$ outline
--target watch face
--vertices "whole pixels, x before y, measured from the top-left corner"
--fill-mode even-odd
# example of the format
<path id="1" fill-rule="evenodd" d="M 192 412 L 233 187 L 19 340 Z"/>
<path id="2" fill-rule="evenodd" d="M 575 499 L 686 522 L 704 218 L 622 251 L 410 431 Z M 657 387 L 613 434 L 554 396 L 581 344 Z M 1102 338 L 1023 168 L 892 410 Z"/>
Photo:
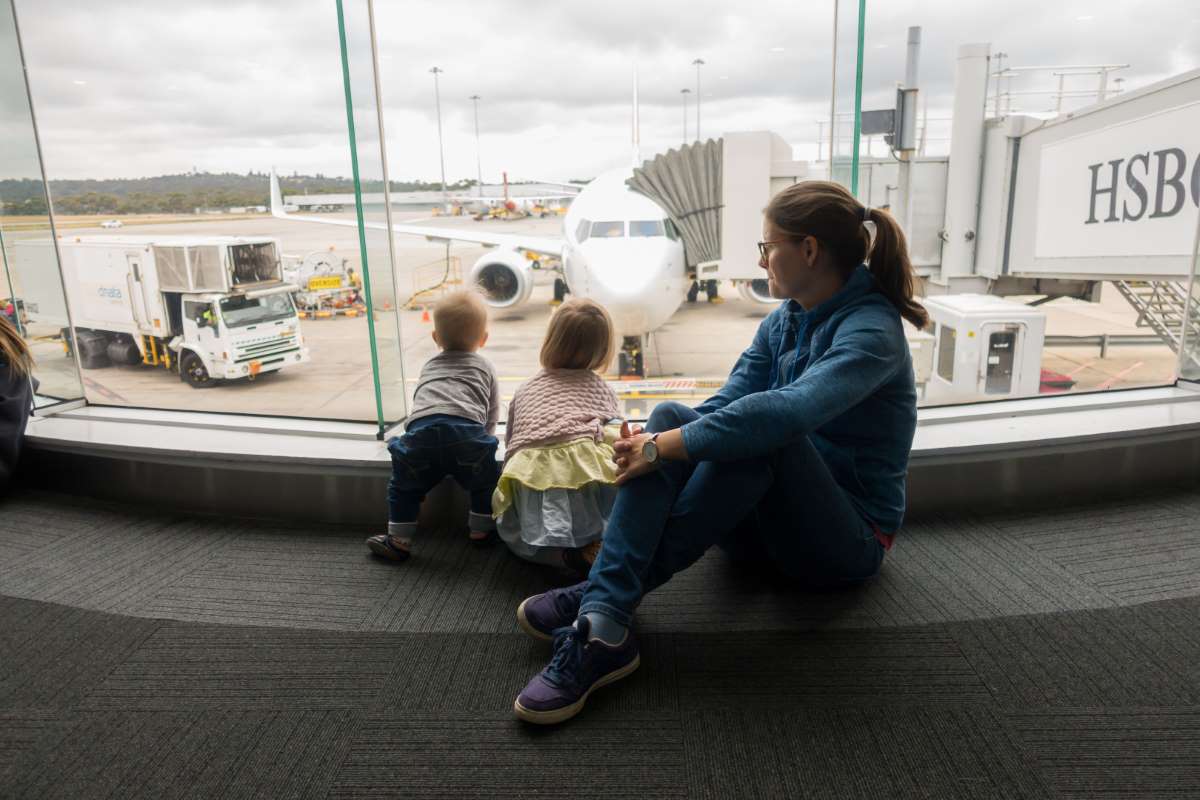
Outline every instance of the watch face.
<path id="1" fill-rule="evenodd" d="M 657 462 L 658 455 L 656 443 L 652 440 L 646 442 L 643 446 L 642 453 L 646 460 L 651 463 Z"/>

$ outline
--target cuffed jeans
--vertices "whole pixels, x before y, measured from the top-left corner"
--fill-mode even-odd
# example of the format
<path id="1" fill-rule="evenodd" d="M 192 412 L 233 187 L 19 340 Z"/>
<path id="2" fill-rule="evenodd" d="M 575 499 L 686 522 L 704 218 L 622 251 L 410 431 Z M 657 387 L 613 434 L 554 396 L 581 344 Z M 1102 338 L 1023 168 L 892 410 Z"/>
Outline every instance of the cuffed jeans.
<path id="1" fill-rule="evenodd" d="M 491 498 L 499 476 L 499 467 L 496 461 L 497 439 L 486 431 L 483 425 L 468 420 L 440 417 L 417 420 L 404 435 L 389 440 L 388 445 L 392 460 L 392 476 L 388 485 L 389 517 L 389 533 L 410 536 L 415 530 L 421 502 L 426 494 L 448 476 L 452 476 L 470 495 L 469 527 L 476 531 L 490 531 L 496 527 L 491 512 Z"/>
<path id="2" fill-rule="evenodd" d="M 659 470 L 628 482 L 620 490 L 604 535 L 602 550 L 592 568 L 580 612 L 600 612 L 628 626 L 642 597 L 697 560 L 716 543 L 740 562 L 773 567 L 787 577 L 816 587 L 858 582 L 876 576 L 885 552 L 871 525 L 862 517 L 833 478 L 818 452 L 807 438 L 760 457 L 733 462 L 699 462 L 665 461 Z M 645 428 L 651 433 L 671 430 L 700 417 L 692 408 L 674 402 L 657 405 Z"/>

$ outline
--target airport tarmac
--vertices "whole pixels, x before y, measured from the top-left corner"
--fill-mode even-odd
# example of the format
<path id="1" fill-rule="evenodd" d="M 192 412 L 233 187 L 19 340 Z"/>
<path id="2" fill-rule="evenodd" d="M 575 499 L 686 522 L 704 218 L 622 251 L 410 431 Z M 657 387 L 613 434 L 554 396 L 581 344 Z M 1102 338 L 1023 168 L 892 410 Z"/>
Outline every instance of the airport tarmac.
<path id="1" fill-rule="evenodd" d="M 309 363 L 262 375 L 256 381 L 234 381 L 198 391 L 164 370 L 141 366 L 120 366 L 83 371 L 83 387 L 89 402 L 111 405 L 368 421 L 376 418 L 367 318 L 304 319 L 301 328 L 312 358 Z M 667 324 L 652 335 L 644 361 L 650 381 L 638 384 L 616 383 L 627 417 L 643 417 L 664 398 L 697 404 L 717 388 L 771 306 L 745 301 L 731 285 L 724 285 L 722 304 L 684 303 Z M 296 254 L 331 249 L 360 270 L 356 229 L 262 217 L 229 218 L 208 216 L 157 220 L 155 224 L 129 224 L 117 231 L 72 226 L 65 236 L 175 234 L 269 236 L 280 240 L 283 253 Z M 1176 357 L 1164 344 L 1112 347 L 1102 359 L 1098 347 L 1046 347 L 1042 367 L 1071 376 L 1078 390 L 1113 389 L 1173 383 Z M 399 417 L 402 395 L 410 396 L 422 363 L 437 351 L 421 308 L 397 309 L 390 293 L 375 285 L 375 327 L 384 334 L 378 343 L 388 417 Z M 492 312 L 489 342 L 482 352 L 495 364 L 505 402 L 520 383 L 536 372 L 538 351 L 551 311 L 549 274 L 523 307 Z M 1135 326 L 1136 314 L 1115 291 L 1109 290 L 1099 304 L 1060 299 L 1041 306 L 1048 313 L 1048 336 L 1146 333 Z M 399 301 L 438 282 L 445 272 L 446 245 L 397 235 L 396 248 Z M 397 212 L 396 219 L 552 236 L 561 233 L 560 218 L 476 222 L 467 218 L 428 219 L 425 213 Z M 38 373 L 47 389 L 61 395 L 71 394 L 73 364 L 57 341 L 37 343 Z M 485 248 L 454 245 L 449 251 L 464 276 Z M 381 233 L 369 236 L 369 257 L 373 262 L 386 257 L 386 241 Z M 397 319 L 403 348 L 397 347 L 394 334 Z"/>

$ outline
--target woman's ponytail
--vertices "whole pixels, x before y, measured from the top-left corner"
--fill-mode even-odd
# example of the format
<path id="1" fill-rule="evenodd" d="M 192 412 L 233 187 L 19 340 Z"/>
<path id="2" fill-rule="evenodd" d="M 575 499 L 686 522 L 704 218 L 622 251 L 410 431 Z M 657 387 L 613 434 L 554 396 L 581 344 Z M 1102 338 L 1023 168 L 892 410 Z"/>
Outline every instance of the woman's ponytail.
<path id="1" fill-rule="evenodd" d="M 898 310 L 900 314 L 917 328 L 922 329 L 928 324 L 929 316 L 923 306 L 914 300 L 915 290 L 915 275 L 909 259 L 906 237 L 894 217 L 885 209 L 871 208 L 868 212 L 868 219 L 874 224 L 876 231 L 868 256 L 868 265 L 881 290 Z"/>

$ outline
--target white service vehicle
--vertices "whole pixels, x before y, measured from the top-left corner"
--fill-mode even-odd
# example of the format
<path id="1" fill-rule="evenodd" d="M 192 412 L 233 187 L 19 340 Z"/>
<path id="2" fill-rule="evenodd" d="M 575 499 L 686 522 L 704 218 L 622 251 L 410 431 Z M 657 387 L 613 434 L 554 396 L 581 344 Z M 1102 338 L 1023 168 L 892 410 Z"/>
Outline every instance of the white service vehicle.
<path id="1" fill-rule="evenodd" d="M 283 281 L 277 241 L 269 238 L 206 236 L 86 236 L 59 240 L 63 274 L 74 328 L 73 340 L 84 368 L 138 363 L 175 370 L 192 387 L 207 387 L 219 380 L 249 378 L 309 361 L 291 294 L 298 288 Z"/>

